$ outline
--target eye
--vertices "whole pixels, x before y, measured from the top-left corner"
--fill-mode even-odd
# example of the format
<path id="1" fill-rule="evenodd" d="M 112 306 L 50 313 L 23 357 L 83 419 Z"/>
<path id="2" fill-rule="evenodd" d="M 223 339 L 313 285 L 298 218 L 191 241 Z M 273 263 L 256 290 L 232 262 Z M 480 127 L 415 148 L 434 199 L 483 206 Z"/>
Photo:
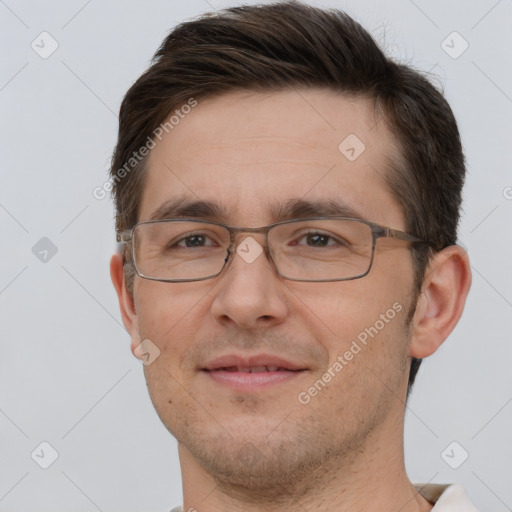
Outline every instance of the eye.
<path id="1" fill-rule="evenodd" d="M 325 233 L 318 232 L 310 232 L 303 235 L 298 239 L 300 246 L 300 241 L 305 240 L 307 246 L 312 247 L 320 248 L 330 246 L 346 246 L 349 244 L 342 239 L 338 237 L 334 238 L 334 237 Z"/>
<path id="2" fill-rule="evenodd" d="M 213 242 L 211 238 L 204 234 L 198 234 L 192 234 L 181 238 L 176 242 L 172 241 L 169 245 L 169 248 L 178 247 L 192 248 L 197 247 L 204 247 L 216 245 L 215 243 L 206 244 L 208 241 Z"/>

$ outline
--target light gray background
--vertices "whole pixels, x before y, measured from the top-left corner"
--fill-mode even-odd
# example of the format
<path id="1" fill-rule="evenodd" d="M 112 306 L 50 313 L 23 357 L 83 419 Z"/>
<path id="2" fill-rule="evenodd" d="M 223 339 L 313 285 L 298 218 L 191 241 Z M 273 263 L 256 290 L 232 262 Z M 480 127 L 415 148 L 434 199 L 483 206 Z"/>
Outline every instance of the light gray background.
<path id="1" fill-rule="evenodd" d="M 161 424 L 148 398 L 140 363 L 132 357 L 108 272 L 109 257 L 114 249 L 113 209 L 109 199 L 95 200 L 91 191 L 104 183 L 117 131 L 117 113 L 123 94 L 144 69 L 165 35 L 176 23 L 205 11 L 237 4 L 232 1 L 211 0 L 131 2 L 94 0 L 46 1 L 0 0 L 1 69 L 0 74 L 1 133 L 0 242 L 0 511 L 167 511 L 181 501 L 181 482 L 175 441 Z M 353 1 L 335 0 L 311 3 L 342 8 L 363 24 L 396 57 L 437 75 L 458 118 L 469 170 L 459 239 L 469 250 L 475 277 L 463 318 L 445 345 L 422 366 L 408 409 L 406 421 L 406 464 L 413 482 L 462 482 L 479 510 L 498 512 L 512 509 L 511 443 L 512 397 L 511 358 L 512 262 L 511 222 L 512 218 L 511 131 L 512 108 L 511 37 L 512 4 L 509 0 L 455 1 L 434 0 Z M 42 31 L 48 31 L 60 46 L 48 59 L 42 59 L 30 46 Z M 30 456 L 44 440 L 58 452 L 59 458 L 45 471 Z M 469 48 L 455 60 L 440 45 L 455 30 L 469 43 Z M 50 238 L 58 252 L 44 263 L 31 250 L 42 237 Z M 470 457 L 457 469 L 452 469 L 440 455 L 453 440 L 462 445 L 449 454 L 458 461 L 466 449 Z M 33 457 L 40 462 L 51 453 L 43 447 Z M 448 40 L 453 52 L 461 49 L 462 40 Z"/>

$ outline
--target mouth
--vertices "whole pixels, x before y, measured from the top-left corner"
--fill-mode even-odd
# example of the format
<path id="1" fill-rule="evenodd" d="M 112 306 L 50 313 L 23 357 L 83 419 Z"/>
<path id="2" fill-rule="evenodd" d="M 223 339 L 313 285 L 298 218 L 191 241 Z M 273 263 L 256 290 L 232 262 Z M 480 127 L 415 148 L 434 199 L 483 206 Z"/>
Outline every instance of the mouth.
<path id="1" fill-rule="evenodd" d="M 209 363 L 201 369 L 214 383 L 224 386 L 240 392 L 257 391 L 261 389 L 278 385 L 289 381 L 308 371 L 308 368 L 297 363 L 285 360 L 281 358 L 262 354 L 262 355 L 247 357 L 242 357 L 235 355 L 225 356 L 217 359 Z"/>
<path id="2" fill-rule="evenodd" d="M 209 371 L 220 371 L 233 372 L 252 373 L 274 372 L 285 371 L 302 371 L 300 370 L 291 370 L 286 368 L 274 366 L 233 366 L 217 368 Z"/>

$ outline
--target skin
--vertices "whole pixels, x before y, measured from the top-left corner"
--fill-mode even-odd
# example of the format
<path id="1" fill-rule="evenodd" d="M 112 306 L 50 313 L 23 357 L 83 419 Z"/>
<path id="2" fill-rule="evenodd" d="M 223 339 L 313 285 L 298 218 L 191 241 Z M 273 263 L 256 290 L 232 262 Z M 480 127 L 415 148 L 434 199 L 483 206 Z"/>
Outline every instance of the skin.
<path id="1" fill-rule="evenodd" d="M 349 281 L 316 283 L 296 282 L 279 277 L 264 254 L 251 263 L 236 255 L 221 275 L 211 280 L 186 283 L 164 283 L 135 278 L 133 298 L 126 288 L 120 255 L 112 256 L 111 273 L 134 354 L 141 341 L 148 338 L 162 351 L 157 359 L 144 368 L 151 399 L 163 423 L 178 441 L 184 496 L 184 511 L 192 507 L 200 512 L 233 511 L 353 511 L 374 509 L 406 512 L 430 510 L 433 506 L 414 489 L 405 472 L 403 448 L 404 409 L 411 356 L 423 358 L 433 354 L 453 329 L 461 315 L 471 279 L 467 254 L 459 247 L 450 247 L 437 254 L 429 265 L 419 298 L 414 297 L 411 253 L 407 242 L 380 238 L 371 272 L 363 278 Z M 221 202 L 229 212 L 226 224 L 256 228 L 273 222 L 267 207 L 268 201 L 284 201 L 291 198 L 342 199 L 375 223 L 406 231 L 403 213 L 382 178 L 387 158 L 395 148 L 392 136 L 368 100 L 319 89 L 267 93 L 238 92 L 204 100 L 151 151 L 138 221 L 148 220 L 156 207 L 177 196 Z M 308 370 L 291 380 L 260 391 L 236 392 L 214 381 L 198 368 L 208 360 L 227 353 L 252 354 L 263 352 L 275 354 L 301 363 Z M 298 402 L 297 395 L 311 386 L 346 352 L 359 333 L 376 322 L 396 302 L 404 307 L 307 405 Z M 351 163 L 337 148 L 348 134 L 356 134 L 367 147 L 360 157 Z M 417 305 L 410 325 L 406 325 L 407 312 Z M 249 234 L 263 246 L 264 236 Z"/>

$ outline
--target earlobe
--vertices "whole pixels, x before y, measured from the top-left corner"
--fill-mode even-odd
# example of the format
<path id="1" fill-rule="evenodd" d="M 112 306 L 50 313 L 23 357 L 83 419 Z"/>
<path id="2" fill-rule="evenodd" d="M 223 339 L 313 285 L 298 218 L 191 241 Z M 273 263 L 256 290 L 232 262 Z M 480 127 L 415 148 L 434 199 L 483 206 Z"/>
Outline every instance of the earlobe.
<path id="1" fill-rule="evenodd" d="M 466 252 L 461 247 L 454 245 L 444 249 L 434 256 L 427 269 L 411 327 L 410 356 L 417 358 L 424 358 L 434 353 L 450 334 L 461 317 L 471 282 L 471 273 L 469 260 Z"/>
<path id="2" fill-rule="evenodd" d="M 139 332 L 138 319 L 133 298 L 126 286 L 123 261 L 121 254 L 117 253 L 112 256 L 110 264 L 110 271 L 112 282 L 117 294 L 123 323 L 131 338 L 131 352 L 137 357 L 136 349 L 140 344 L 140 337 Z"/>

